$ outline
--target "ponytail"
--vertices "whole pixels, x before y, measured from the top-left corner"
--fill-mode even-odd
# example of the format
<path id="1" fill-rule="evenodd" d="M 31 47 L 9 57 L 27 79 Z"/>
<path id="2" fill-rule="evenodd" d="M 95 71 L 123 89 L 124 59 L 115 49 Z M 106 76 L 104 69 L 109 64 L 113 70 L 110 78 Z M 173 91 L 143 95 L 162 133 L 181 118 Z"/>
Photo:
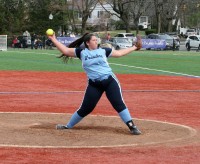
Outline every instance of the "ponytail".
<path id="1" fill-rule="evenodd" d="M 82 37 L 74 41 L 68 45 L 68 48 L 75 48 L 80 47 L 84 42 L 85 46 L 87 46 L 85 42 L 85 37 L 90 33 L 85 33 Z M 63 62 L 66 63 L 70 60 L 68 59 L 72 59 L 72 58 L 67 56 L 63 54 L 60 55 L 56 58 L 62 58 Z"/>
<path id="2" fill-rule="evenodd" d="M 84 44 L 85 37 L 90 33 L 85 33 L 82 37 L 76 40 L 68 45 L 69 48 L 76 48 L 81 46 L 82 44 L 83 42 Z"/>

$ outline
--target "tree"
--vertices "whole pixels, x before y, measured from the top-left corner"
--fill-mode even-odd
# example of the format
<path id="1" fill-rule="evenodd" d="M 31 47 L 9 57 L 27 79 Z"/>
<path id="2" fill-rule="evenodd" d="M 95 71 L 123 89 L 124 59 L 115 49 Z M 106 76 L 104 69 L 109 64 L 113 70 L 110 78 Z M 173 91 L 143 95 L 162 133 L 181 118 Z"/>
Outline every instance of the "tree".
<path id="1" fill-rule="evenodd" d="M 185 26 L 192 28 L 198 28 L 198 29 L 200 28 L 199 24 L 200 20 L 200 1 L 198 0 L 188 1 L 190 0 L 185 0 L 184 7 L 185 7 L 184 10 L 184 16 Z"/>
<path id="2" fill-rule="evenodd" d="M 59 29 L 58 28 L 57 24 L 60 24 L 60 20 L 57 19 L 59 19 L 58 16 L 55 16 L 56 13 L 53 7 L 52 2 L 53 4 L 52 0 L 42 0 L 44 1 L 38 0 L 33 0 L 28 2 L 29 11 L 28 16 L 28 22 L 30 31 L 31 31 L 38 34 L 44 34 L 46 29 L 51 28 L 55 30 Z M 53 20 L 50 20 L 49 17 L 50 14 L 53 14 Z"/>
<path id="3" fill-rule="evenodd" d="M 78 31 L 77 24 L 82 24 L 81 32 L 85 33 L 88 18 L 98 2 L 102 4 L 105 3 L 111 6 L 114 12 L 108 11 L 109 15 L 115 15 L 123 22 L 123 26 L 126 28 L 126 32 L 130 32 L 131 26 L 133 22 L 137 30 L 139 17 L 146 14 L 156 18 L 154 24 L 156 24 L 158 32 L 172 31 L 176 30 L 177 25 L 179 20 L 181 21 L 182 27 L 193 27 L 199 28 L 200 3 L 199 0 L 131 0 L 72 0 L 70 1 L 64 0 L 0 0 L 0 34 L 19 33 L 26 30 L 40 34 L 44 34 L 47 28 L 52 28 L 56 31 L 62 27 L 62 30 L 66 30 L 70 26 L 72 27 L 72 31 Z M 107 15 L 103 15 L 100 19 L 105 21 L 104 22 L 108 21 Z M 51 12 L 54 16 L 52 21 L 49 20 L 49 15 Z M 82 22 L 77 19 L 79 14 L 82 18 Z M 175 19 L 175 23 L 172 27 L 172 23 Z"/>
<path id="4" fill-rule="evenodd" d="M 164 4 L 163 0 L 154 0 L 154 4 L 156 17 L 157 21 L 157 32 L 160 33 L 161 31 L 161 15 L 163 11 L 163 6 Z"/>
<path id="5" fill-rule="evenodd" d="M 140 16 L 150 8 L 151 4 L 149 0 L 112 0 L 103 0 L 105 1 L 100 0 L 98 1 L 101 3 L 102 7 L 104 3 L 110 4 L 114 12 L 109 11 L 104 8 L 104 9 L 112 15 L 116 15 L 121 20 L 124 22 L 126 30 L 126 32 L 130 32 L 131 30 L 131 22 L 136 27 L 137 31 L 136 33 L 138 33 L 138 25 Z"/>
<path id="6" fill-rule="evenodd" d="M 86 23 L 88 19 L 88 18 L 91 14 L 95 7 L 98 2 L 98 0 L 78 0 L 74 2 L 76 7 L 78 8 L 79 13 L 82 18 L 82 24 L 81 33 L 84 34 L 86 30 Z"/>
<path id="7" fill-rule="evenodd" d="M 73 31 L 76 33 L 78 33 L 78 29 L 76 25 L 78 25 L 76 24 L 80 22 L 77 21 L 78 19 L 77 20 L 78 16 L 78 11 L 76 10 L 75 1 L 70 2 L 72 3 L 69 2 L 67 8 L 67 19 L 72 28 L 72 32 Z"/>
<path id="8" fill-rule="evenodd" d="M 142 15 L 148 12 L 148 11 L 152 6 L 150 1 L 148 0 L 136 0 L 132 2 L 131 1 L 130 6 L 132 10 L 130 10 L 131 15 L 135 26 L 136 28 L 136 34 L 140 33 L 139 32 L 139 26 L 138 28 L 139 19 Z"/>
<path id="9" fill-rule="evenodd" d="M 175 28 L 177 25 L 177 23 L 180 18 L 178 16 L 177 18 L 180 8 L 181 10 L 181 5 L 183 4 L 184 0 L 169 0 L 164 2 L 163 11 L 163 19 L 165 19 L 164 23 L 165 22 L 167 22 L 163 24 L 165 28 L 163 29 L 166 31 L 170 32 L 174 30 L 172 21 L 175 20 L 176 24 L 175 22 Z"/>
<path id="10" fill-rule="evenodd" d="M 186 0 L 153 0 L 154 2 L 155 13 L 157 20 L 157 29 L 158 33 L 168 31 L 168 32 L 172 31 L 176 31 L 177 29 L 178 20 L 179 21 L 181 21 L 183 26 L 185 26 L 185 21 L 182 20 L 186 18 L 181 18 L 186 16 L 183 15 L 187 14 L 185 12 L 185 6 Z M 176 21 L 175 22 L 173 26 L 172 21 Z"/>
<path id="11" fill-rule="evenodd" d="M 21 31 L 23 31 L 26 24 L 25 25 L 26 19 L 25 14 L 27 10 L 26 9 L 25 2 L 27 1 L 23 0 L 1 0 L 0 3 L 0 25 L 1 23 L 0 29 L 0 33 L 9 33 L 7 32 L 13 33 Z"/>
<path id="12" fill-rule="evenodd" d="M 130 15 L 131 9 L 130 3 L 134 1 L 128 0 L 103 0 L 105 1 L 99 0 L 99 2 L 102 6 L 103 7 L 104 7 L 103 4 L 106 3 L 110 5 L 114 12 L 109 11 L 104 8 L 108 13 L 112 15 L 116 15 L 119 18 L 124 22 L 126 30 L 126 32 L 130 32 L 131 31 L 130 27 L 131 13 Z"/>

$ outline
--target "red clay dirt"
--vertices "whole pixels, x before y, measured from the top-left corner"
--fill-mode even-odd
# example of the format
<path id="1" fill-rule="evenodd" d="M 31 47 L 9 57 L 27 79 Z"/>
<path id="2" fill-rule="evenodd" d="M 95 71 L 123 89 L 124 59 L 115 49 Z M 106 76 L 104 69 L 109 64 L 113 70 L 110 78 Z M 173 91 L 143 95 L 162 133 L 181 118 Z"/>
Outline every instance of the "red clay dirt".
<path id="1" fill-rule="evenodd" d="M 126 163 L 124 162 L 134 163 L 199 163 L 200 159 L 200 100 L 200 78 L 169 76 L 141 75 L 117 75 L 120 81 L 122 87 L 124 99 L 129 109 L 131 114 L 134 118 L 148 120 L 154 120 L 179 124 L 193 128 L 196 132 L 195 136 L 185 140 L 176 142 L 134 146 L 102 148 L 37 148 L 0 146 L 0 163 L 60 163 Z M 48 72 L 5 71 L 0 71 L 0 112 L 19 112 L 66 113 L 72 113 L 80 106 L 86 85 L 87 80 L 84 73 Z M 91 115 L 118 116 L 112 107 L 104 94 L 103 96 L 95 109 Z M 143 131 L 143 135 L 137 137 L 144 137 L 147 133 L 149 127 L 141 122 L 137 121 L 138 127 Z M 126 133 L 124 140 L 129 138 Z M 0 128 L 1 133 L 6 133 Z M 103 129 L 97 131 L 103 133 Z M 154 133 L 158 133 L 155 128 Z M 3 126 L 1 118 L 1 127 Z M 16 120 L 16 125 L 19 123 Z M 7 120 L 8 123 L 12 121 Z"/>

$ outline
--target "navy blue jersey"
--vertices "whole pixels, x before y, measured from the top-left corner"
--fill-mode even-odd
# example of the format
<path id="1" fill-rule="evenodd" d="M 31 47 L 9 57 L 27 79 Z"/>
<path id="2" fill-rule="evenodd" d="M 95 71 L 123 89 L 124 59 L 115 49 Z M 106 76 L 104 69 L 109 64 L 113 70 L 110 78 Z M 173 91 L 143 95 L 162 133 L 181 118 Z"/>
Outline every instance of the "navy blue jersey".
<path id="1" fill-rule="evenodd" d="M 82 62 L 82 66 L 86 73 L 89 79 L 102 79 L 107 76 L 112 74 L 112 70 L 109 65 L 107 61 L 107 59 L 110 55 L 111 57 L 112 49 L 108 48 L 99 48 L 94 50 L 90 50 L 86 48 L 85 49 L 77 48 L 75 50 L 75 54 Z"/>

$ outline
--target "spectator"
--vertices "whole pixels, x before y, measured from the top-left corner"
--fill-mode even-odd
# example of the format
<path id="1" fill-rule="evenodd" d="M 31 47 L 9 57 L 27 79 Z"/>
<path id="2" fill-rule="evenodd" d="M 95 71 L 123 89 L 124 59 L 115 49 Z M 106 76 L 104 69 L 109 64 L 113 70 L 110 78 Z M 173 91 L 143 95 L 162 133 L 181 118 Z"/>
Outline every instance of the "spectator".
<path id="1" fill-rule="evenodd" d="M 45 36 L 42 37 L 42 41 L 43 49 L 47 48 L 45 46 Z"/>
<path id="2" fill-rule="evenodd" d="M 74 33 L 72 33 L 71 32 L 70 37 L 75 37 Z"/>
<path id="3" fill-rule="evenodd" d="M 38 48 L 42 49 L 43 45 L 42 46 L 42 42 L 39 38 L 35 40 L 35 47 L 34 45 L 35 49 L 39 49 Z"/>
<path id="4" fill-rule="evenodd" d="M 18 47 L 19 49 L 18 45 L 19 41 L 17 37 L 15 37 L 12 42 L 12 46 L 13 48 L 17 48 Z"/>
<path id="5" fill-rule="evenodd" d="M 66 37 L 66 35 L 64 31 L 63 31 L 61 35 L 59 36 L 62 37 Z"/>
<path id="6" fill-rule="evenodd" d="M 47 39 L 46 42 L 46 50 L 47 48 L 52 49 L 53 43 L 50 39 Z"/>
<path id="7" fill-rule="evenodd" d="M 110 40 L 111 36 L 110 33 L 107 33 L 106 40 Z"/>
<path id="8" fill-rule="evenodd" d="M 31 37 L 31 49 L 35 48 L 34 47 L 36 36 L 36 34 L 32 34 Z"/>
<path id="9" fill-rule="evenodd" d="M 22 46 L 24 49 L 27 48 L 27 40 L 24 36 L 22 39 Z"/>

